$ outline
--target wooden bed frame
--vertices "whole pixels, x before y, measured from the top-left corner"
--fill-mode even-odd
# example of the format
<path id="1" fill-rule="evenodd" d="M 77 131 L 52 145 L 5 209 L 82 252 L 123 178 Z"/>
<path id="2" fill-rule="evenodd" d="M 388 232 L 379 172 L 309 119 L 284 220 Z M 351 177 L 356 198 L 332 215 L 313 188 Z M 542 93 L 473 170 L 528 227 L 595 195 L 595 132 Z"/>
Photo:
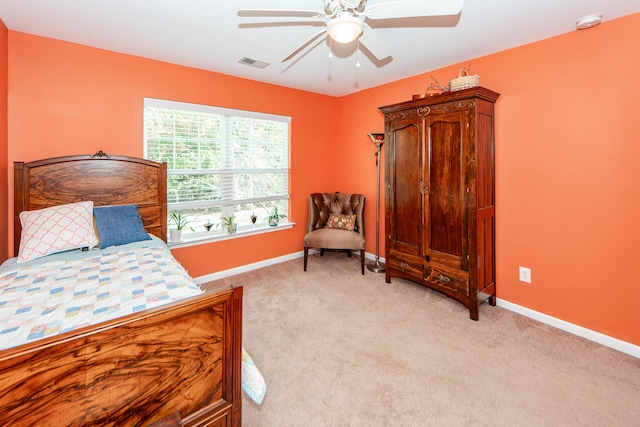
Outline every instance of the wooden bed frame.
<path id="1" fill-rule="evenodd" d="M 8 349 L 0 352 L 0 424 L 86 426 L 173 425 L 196 426 L 241 426 L 241 401 L 242 287 L 215 292 L 210 291 L 199 296 Z M 108 156 L 101 151 L 92 156 L 71 156 L 15 164 L 14 253 L 18 252 L 20 233 L 19 212 L 90 199 L 96 205 L 138 204 L 144 226 L 151 233 L 166 241 L 167 224 L 166 189 L 166 165 L 132 157 Z"/>
<path id="2" fill-rule="evenodd" d="M 93 155 L 71 156 L 46 159 L 27 163 L 14 162 L 14 256 L 18 255 L 21 232 L 20 212 L 27 210 L 36 210 L 58 205 L 83 201 L 93 201 L 95 206 L 103 206 L 137 204 L 145 230 L 167 242 L 166 163 L 158 163 L 143 159 L 123 156 L 111 156 L 101 151 Z"/>

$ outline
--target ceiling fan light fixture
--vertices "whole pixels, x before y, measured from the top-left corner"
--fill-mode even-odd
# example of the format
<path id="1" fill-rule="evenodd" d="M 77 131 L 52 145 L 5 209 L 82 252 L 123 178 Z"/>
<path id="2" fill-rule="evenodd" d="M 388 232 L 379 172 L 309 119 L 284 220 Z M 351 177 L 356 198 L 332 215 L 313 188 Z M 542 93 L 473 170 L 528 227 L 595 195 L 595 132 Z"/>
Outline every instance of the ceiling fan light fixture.
<path id="1" fill-rule="evenodd" d="M 342 14 L 330 21 L 327 26 L 327 32 L 334 41 L 340 43 L 349 43 L 357 39 L 362 34 L 364 25 L 361 20 L 349 14 Z"/>

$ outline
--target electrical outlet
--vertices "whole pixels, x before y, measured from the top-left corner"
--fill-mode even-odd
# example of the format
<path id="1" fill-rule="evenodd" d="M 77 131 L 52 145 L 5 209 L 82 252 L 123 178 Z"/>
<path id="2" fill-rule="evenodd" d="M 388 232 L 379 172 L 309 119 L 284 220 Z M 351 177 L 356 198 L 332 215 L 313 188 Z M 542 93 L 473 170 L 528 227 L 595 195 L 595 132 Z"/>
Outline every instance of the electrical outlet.
<path id="1" fill-rule="evenodd" d="M 526 283 L 531 283 L 531 269 L 529 268 L 524 267 L 520 266 L 519 269 L 519 280 Z"/>

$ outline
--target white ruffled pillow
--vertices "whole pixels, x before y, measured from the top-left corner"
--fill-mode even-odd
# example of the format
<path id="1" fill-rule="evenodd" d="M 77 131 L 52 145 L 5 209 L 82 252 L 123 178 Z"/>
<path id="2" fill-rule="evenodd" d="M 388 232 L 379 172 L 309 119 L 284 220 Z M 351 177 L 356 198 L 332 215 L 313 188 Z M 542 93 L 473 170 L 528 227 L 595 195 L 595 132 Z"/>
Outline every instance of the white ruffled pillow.
<path id="1" fill-rule="evenodd" d="M 95 247 L 99 242 L 93 227 L 93 201 L 88 201 L 63 205 L 37 210 L 21 212 L 19 216 L 21 221 L 22 229 L 19 251 L 17 263 L 24 262 L 55 253 L 85 247 Z"/>

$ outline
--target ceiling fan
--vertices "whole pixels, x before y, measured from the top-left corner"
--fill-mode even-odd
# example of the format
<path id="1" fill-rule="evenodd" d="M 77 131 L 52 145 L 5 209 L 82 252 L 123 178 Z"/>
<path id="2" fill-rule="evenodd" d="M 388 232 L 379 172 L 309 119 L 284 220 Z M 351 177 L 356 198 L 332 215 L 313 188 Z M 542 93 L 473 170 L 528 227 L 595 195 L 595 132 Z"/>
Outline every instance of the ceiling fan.
<path id="1" fill-rule="evenodd" d="M 459 14 L 463 5 L 463 0 L 405 0 L 389 1 L 368 5 L 366 0 L 323 0 L 325 11 L 272 9 L 242 9 L 238 11 L 238 16 L 245 17 L 297 17 L 323 20 L 327 18 L 326 27 L 306 41 L 280 62 L 288 61 L 295 56 L 307 46 L 322 35 L 328 34 L 332 41 L 339 43 L 350 43 L 358 39 L 360 44 L 379 60 L 383 60 L 391 55 L 391 47 L 367 24 L 366 20 L 378 20 L 455 15 Z"/>

